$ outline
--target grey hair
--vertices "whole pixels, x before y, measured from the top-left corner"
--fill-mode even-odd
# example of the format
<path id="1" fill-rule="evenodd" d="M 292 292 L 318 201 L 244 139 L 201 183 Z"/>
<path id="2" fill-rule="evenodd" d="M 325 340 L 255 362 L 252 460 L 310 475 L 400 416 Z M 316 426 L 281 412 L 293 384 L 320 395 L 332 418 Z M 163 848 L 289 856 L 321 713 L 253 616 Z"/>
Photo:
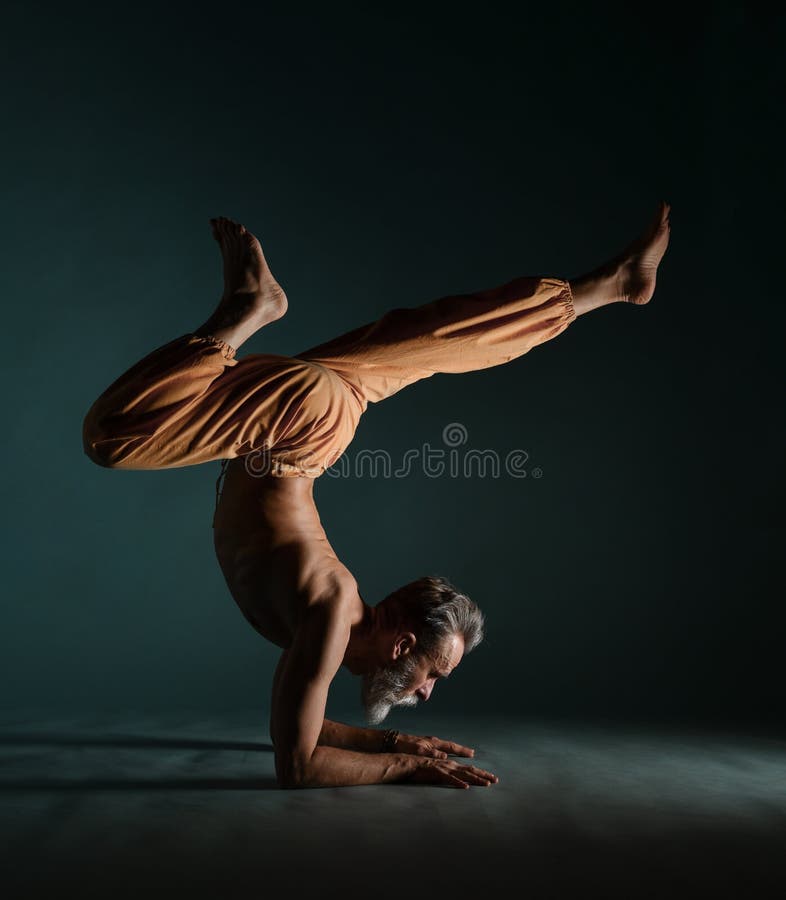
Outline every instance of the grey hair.
<path id="1" fill-rule="evenodd" d="M 385 597 L 383 601 L 399 624 L 408 627 L 413 631 L 422 650 L 432 655 L 441 649 L 446 639 L 455 634 L 460 634 L 464 640 L 464 654 L 470 652 L 483 640 L 485 620 L 478 606 L 465 594 L 461 592 L 445 578 L 440 576 L 425 576 L 408 583 Z"/>

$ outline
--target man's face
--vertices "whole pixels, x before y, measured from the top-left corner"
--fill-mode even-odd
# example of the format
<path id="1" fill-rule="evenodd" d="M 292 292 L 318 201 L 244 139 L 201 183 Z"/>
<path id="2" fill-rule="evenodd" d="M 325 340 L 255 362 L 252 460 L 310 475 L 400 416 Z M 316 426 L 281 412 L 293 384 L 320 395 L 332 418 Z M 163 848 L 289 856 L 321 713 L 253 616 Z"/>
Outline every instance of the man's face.
<path id="1" fill-rule="evenodd" d="M 440 651 L 433 658 L 415 649 L 401 649 L 397 642 L 392 662 L 362 677 L 361 696 L 368 723 L 375 725 L 380 724 L 394 706 L 416 706 L 420 700 L 428 700 L 438 679 L 447 677 L 463 657 L 464 643 L 462 635 L 454 635 L 446 640 Z"/>

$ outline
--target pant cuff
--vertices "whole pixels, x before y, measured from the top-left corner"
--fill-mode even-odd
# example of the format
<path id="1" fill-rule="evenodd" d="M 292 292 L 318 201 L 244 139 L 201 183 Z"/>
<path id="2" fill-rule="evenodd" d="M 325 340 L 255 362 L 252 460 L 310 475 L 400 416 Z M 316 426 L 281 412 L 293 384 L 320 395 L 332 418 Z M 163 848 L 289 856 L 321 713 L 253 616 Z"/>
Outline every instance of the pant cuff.
<path id="1" fill-rule="evenodd" d="M 208 334 L 199 334 L 193 333 L 194 337 L 208 342 L 218 347 L 221 351 L 223 356 L 227 359 L 231 359 L 235 357 L 236 349 L 226 342 Z"/>
<path id="2" fill-rule="evenodd" d="M 575 309 L 572 288 L 567 279 L 564 283 L 564 295 L 563 299 L 566 321 L 570 324 L 576 319 L 577 315 Z"/>

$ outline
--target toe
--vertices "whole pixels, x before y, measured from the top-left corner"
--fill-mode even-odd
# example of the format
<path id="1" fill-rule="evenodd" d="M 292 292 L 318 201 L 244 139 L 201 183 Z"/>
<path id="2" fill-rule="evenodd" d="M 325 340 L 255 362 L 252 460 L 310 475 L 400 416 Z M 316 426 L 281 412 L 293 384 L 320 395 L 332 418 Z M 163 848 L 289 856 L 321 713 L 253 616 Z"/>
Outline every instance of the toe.
<path id="1" fill-rule="evenodd" d="M 668 226 L 668 207 L 665 201 L 661 201 L 659 209 L 654 219 L 653 223 L 654 227 L 651 233 L 653 238 L 663 231 Z"/>

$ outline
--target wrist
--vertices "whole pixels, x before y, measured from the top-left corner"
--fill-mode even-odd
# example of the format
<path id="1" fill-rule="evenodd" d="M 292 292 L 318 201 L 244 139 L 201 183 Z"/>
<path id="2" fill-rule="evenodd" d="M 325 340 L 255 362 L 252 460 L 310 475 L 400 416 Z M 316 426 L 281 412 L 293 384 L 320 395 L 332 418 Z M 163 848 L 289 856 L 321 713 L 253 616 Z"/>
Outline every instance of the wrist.
<path id="1" fill-rule="evenodd" d="M 392 753 L 396 752 L 398 740 L 400 733 L 398 730 L 390 728 L 385 730 L 381 734 L 381 740 L 379 748 L 379 752 L 386 753 Z"/>

